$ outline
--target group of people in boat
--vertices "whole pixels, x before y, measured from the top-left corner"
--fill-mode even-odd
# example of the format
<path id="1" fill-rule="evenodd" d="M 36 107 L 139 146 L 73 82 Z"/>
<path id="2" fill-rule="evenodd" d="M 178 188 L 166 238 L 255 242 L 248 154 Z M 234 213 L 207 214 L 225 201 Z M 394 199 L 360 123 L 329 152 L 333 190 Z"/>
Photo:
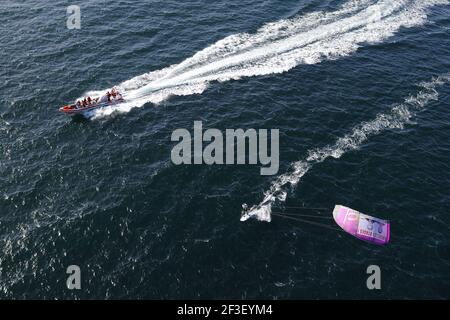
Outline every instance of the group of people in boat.
<path id="1" fill-rule="evenodd" d="M 98 98 L 92 99 L 91 97 L 87 97 L 82 100 L 78 100 L 75 105 L 77 109 L 78 108 L 84 108 L 89 106 L 94 105 L 98 102 Z"/>
<path id="2" fill-rule="evenodd" d="M 110 102 L 114 100 L 122 100 L 122 97 L 120 93 L 114 88 L 110 91 L 109 91 L 103 96 L 99 98 L 94 98 L 94 99 L 89 96 L 84 98 L 83 100 L 79 100 L 74 104 L 77 109 L 81 108 L 85 108 L 90 106 L 94 106 L 99 103 L 108 102 Z"/>

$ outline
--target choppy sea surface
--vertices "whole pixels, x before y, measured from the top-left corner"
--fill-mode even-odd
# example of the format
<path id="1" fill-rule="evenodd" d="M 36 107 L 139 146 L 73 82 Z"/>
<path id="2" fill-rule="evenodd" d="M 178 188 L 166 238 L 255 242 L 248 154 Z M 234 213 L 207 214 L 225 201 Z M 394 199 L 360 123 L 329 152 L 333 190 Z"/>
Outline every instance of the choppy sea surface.
<path id="1" fill-rule="evenodd" d="M 67 29 L 67 8 L 72 1 L 1 1 L 0 6 L 0 157 L 0 298 L 85 299 L 263 298 L 268 299 L 411 299 L 450 298 L 450 5 L 446 0 L 284 0 L 82 1 L 80 29 Z M 180 127 L 192 131 L 194 121 L 202 121 L 205 128 L 280 129 L 280 170 L 275 176 L 261 176 L 259 165 L 175 165 L 170 161 L 172 131 Z M 335 229 L 331 216 L 333 204 L 342 204 L 391 221 L 391 243 L 384 248 L 363 242 Z M 93 95 L 114 86 L 123 92 L 128 102 L 93 113 L 89 120 L 71 119 L 56 111 L 59 107 L 87 94 Z M 259 205 L 273 212 L 305 213 L 299 207 L 330 209 L 309 214 L 323 215 L 320 226 L 272 216 L 272 222 L 240 221 L 241 204 Z M 82 290 L 66 289 L 66 267 L 77 264 L 81 270 Z M 379 265 L 382 272 L 382 290 L 367 290 L 367 266 Z"/>

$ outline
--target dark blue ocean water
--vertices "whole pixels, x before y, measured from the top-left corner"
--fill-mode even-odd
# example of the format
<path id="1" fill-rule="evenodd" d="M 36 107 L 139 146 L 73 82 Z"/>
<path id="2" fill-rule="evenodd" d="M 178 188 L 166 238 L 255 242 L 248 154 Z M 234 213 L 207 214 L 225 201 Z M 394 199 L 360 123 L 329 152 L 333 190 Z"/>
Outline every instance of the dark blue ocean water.
<path id="1" fill-rule="evenodd" d="M 450 164 L 450 83 L 446 80 L 450 71 L 450 7 L 441 1 L 266 0 L 113 1 L 91 0 L 81 3 L 81 30 L 66 28 L 66 9 L 72 1 L 1 1 L 0 29 L 0 298 L 152 298 L 258 298 L 299 299 L 450 298 Z M 239 221 L 242 203 L 258 204 L 278 176 L 292 171 L 292 164 L 307 158 L 311 151 L 336 145 L 336 141 L 367 123 L 377 126 L 398 105 L 409 106 L 410 118 L 390 118 L 388 126 L 361 132 L 368 137 L 350 148 L 331 148 L 341 153 L 314 164 L 301 178 L 295 188 L 285 186 L 287 201 L 274 203 L 273 211 L 286 212 L 291 207 L 319 207 L 331 210 L 337 202 L 392 221 L 391 243 L 384 248 L 364 243 L 344 233 L 274 216 L 272 222 Z M 277 176 L 260 176 L 258 165 L 176 166 L 170 162 L 171 132 L 178 127 L 191 130 L 196 119 L 211 128 L 276 128 L 280 130 L 280 169 Z M 56 110 L 63 104 L 71 102 L 89 91 L 106 89 L 147 73 L 182 63 L 207 47 L 199 64 L 188 64 L 181 76 L 204 65 L 208 67 L 202 76 L 211 78 L 195 95 L 196 77 L 188 77 L 173 86 L 186 85 L 184 95 L 150 96 L 147 101 L 87 120 L 72 120 Z M 382 290 L 370 292 L 366 287 L 366 268 L 373 263 L 382 269 Z M 82 272 L 82 290 L 72 292 L 66 288 L 66 267 L 79 264 Z M 233 34 L 241 42 L 218 49 L 211 45 Z M 217 67 L 229 51 L 238 60 Z M 265 58 L 258 58 L 254 52 L 263 52 Z"/>

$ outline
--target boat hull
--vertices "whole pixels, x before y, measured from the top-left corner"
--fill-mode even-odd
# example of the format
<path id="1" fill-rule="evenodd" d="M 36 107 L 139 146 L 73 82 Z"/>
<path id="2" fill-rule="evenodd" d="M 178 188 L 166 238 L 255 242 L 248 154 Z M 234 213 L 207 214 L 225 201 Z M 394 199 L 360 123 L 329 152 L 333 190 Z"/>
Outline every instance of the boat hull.
<path id="1" fill-rule="evenodd" d="M 65 106 L 60 108 L 59 111 L 69 116 L 81 116 L 85 117 L 90 114 L 92 113 L 92 111 L 107 107 L 116 105 L 124 102 L 124 99 L 120 99 L 109 102 L 106 102 L 81 108 L 77 108 L 73 106 Z"/>

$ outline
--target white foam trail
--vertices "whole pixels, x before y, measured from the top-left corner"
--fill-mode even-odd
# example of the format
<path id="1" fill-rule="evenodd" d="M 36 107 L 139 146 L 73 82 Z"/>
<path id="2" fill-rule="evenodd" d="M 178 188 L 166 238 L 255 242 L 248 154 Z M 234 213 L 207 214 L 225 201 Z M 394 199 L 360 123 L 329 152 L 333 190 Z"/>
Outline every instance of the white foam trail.
<path id="1" fill-rule="evenodd" d="M 333 12 L 316 12 L 267 24 L 253 34 L 241 33 L 227 37 L 197 53 L 179 64 L 133 78 L 117 86 L 128 102 L 108 110 L 100 110 L 99 115 L 108 114 L 115 110 L 125 112 L 149 102 L 158 103 L 173 95 L 201 94 L 213 80 L 221 82 L 247 77 L 285 72 L 301 64 L 313 64 L 328 59 L 334 59 L 350 54 L 358 49 L 360 45 L 367 43 L 377 43 L 393 35 L 402 27 L 410 27 L 422 24 L 426 21 L 428 8 L 440 4 L 447 4 L 449 0 L 349 0 L 340 9 Z M 93 96 L 100 92 L 92 92 Z"/>
<path id="2" fill-rule="evenodd" d="M 273 204 L 277 201 L 285 202 L 288 191 L 296 187 L 300 180 L 308 171 L 313 166 L 331 157 L 337 159 L 347 152 L 356 149 L 370 137 L 386 130 L 391 129 L 402 129 L 416 113 L 422 110 L 430 101 L 438 99 L 438 93 L 436 89 L 445 84 L 450 82 L 450 74 L 446 74 L 432 79 L 432 81 L 420 84 L 423 89 L 415 96 L 412 96 L 406 99 L 402 104 L 394 106 L 388 113 L 381 113 L 376 116 L 374 120 L 368 122 L 364 122 L 354 127 L 350 133 L 340 138 L 333 144 L 321 148 L 310 150 L 305 160 L 301 160 L 292 164 L 292 171 L 278 176 L 272 183 L 270 189 L 265 192 L 263 201 L 258 205 L 254 206 L 249 210 L 245 210 L 241 222 L 253 217 L 261 221 L 271 221 L 271 209 Z"/>

